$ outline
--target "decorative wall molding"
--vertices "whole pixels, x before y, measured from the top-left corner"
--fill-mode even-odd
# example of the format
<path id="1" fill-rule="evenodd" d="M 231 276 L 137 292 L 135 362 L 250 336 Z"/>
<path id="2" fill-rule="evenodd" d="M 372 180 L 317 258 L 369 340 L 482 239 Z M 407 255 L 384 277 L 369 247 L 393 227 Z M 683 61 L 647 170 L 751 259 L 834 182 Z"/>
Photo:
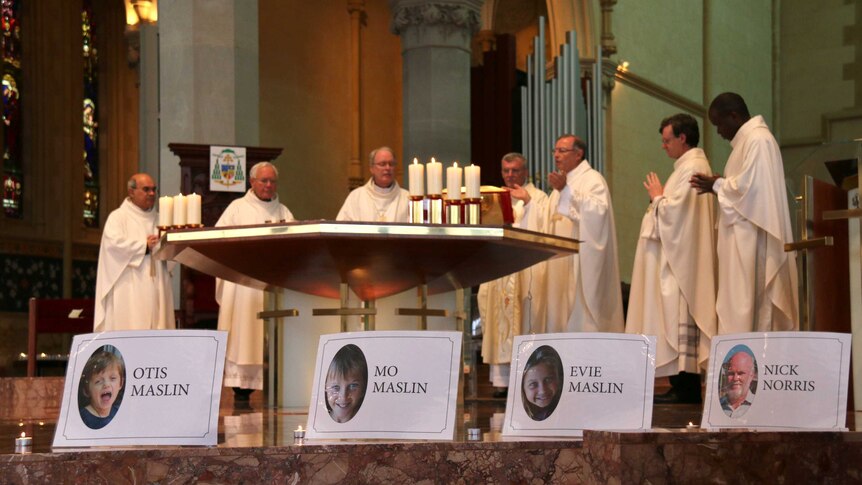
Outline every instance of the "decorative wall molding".
<path id="1" fill-rule="evenodd" d="M 611 77 L 616 81 L 620 82 L 650 96 L 668 103 L 694 115 L 698 116 L 705 119 L 707 115 L 707 107 L 702 104 L 680 95 L 647 79 L 637 75 L 630 71 L 625 71 L 618 69 L 616 63 L 608 63 L 602 65 L 604 74 Z"/>

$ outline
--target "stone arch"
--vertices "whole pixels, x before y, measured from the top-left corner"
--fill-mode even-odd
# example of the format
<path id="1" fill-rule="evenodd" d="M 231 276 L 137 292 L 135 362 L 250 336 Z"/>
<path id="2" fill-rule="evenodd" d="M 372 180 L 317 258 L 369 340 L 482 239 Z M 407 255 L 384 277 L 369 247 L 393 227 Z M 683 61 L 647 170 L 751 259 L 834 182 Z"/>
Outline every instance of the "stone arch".
<path id="1" fill-rule="evenodd" d="M 532 3 L 521 0 L 485 0 L 481 12 L 481 31 L 500 33 L 501 27 L 509 18 L 505 19 L 501 16 L 514 16 L 522 18 L 526 15 L 530 15 L 529 9 L 533 9 L 532 21 L 535 22 L 539 15 L 538 11 L 542 10 L 541 14 L 547 14 L 547 50 L 551 58 L 559 52 L 559 47 L 566 42 L 566 32 L 573 30 L 577 33 L 579 58 L 594 58 L 597 44 L 594 25 L 595 21 L 593 4 L 593 0 L 536 0 Z"/>

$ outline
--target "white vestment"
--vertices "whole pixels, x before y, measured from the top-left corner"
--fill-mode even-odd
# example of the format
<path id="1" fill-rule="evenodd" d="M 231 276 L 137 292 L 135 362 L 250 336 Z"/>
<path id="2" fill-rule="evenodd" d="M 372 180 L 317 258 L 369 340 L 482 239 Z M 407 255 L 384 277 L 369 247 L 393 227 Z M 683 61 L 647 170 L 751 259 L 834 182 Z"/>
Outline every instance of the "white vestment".
<path id="1" fill-rule="evenodd" d="M 398 183 L 393 181 L 392 187 L 384 188 L 378 187 L 371 178 L 366 184 L 350 192 L 336 218 L 339 221 L 355 221 L 396 223 L 409 222 L 409 192 L 399 187 Z"/>
<path id="2" fill-rule="evenodd" d="M 107 217 L 101 240 L 97 276 L 94 321 L 94 331 L 170 329 L 175 328 L 175 322 L 170 275 L 164 261 L 153 261 L 147 250 L 147 236 L 158 234 L 156 226 L 158 215 L 157 210 L 143 211 L 128 198 Z"/>
<path id="3" fill-rule="evenodd" d="M 674 170 L 664 186 L 663 193 L 652 201 L 643 219 L 634 262 L 626 326 L 627 333 L 657 335 L 656 377 L 675 375 L 681 372 L 697 373 L 707 365 L 711 341 L 717 330 L 717 320 L 715 310 L 715 266 L 714 199 L 711 195 L 698 195 L 688 182 L 695 173 L 712 174 L 710 166 L 702 148 L 690 148 L 674 164 Z"/>
<path id="4" fill-rule="evenodd" d="M 511 363 L 513 338 L 524 333 L 536 332 L 536 327 L 544 330 L 545 312 L 544 285 L 545 281 L 546 263 L 542 262 L 516 273 L 499 278 L 480 285 L 477 297 L 478 308 L 482 319 L 483 330 L 482 345 L 482 357 L 484 362 L 493 365 L 507 364 Z M 513 201 L 513 210 L 515 218 L 514 227 L 539 232 L 545 232 L 546 224 L 548 196 L 532 184 L 527 184 L 522 187 L 530 194 L 530 202 L 525 205 L 523 201 Z M 499 387 L 507 386 L 508 382 L 494 382 Z M 513 253 L 512 257 L 517 259 L 517 253 Z"/>
<path id="5" fill-rule="evenodd" d="M 717 180 L 714 185 L 719 207 L 719 219 L 717 235 L 718 275 L 717 311 L 719 326 L 718 334 L 790 330 L 799 330 L 796 258 L 794 252 L 784 252 L 784 244 L 792 241 L 792 235 L 782 159 L 779 147 L 762 117 L 758 115 L 744 123 L 731 141 L 732 151 L 726 164 L 724 177 Z"/>
<path id="6" fill-rule="evenodd" d="M 553 191 L 550 200 L 550 216 L 551 233 L 581 241 L 578 254 L 568 257 L 548 261 L 547 304 L 547 332 L 624 332 L 624 325 L 617 255 L 617 245 L 613 213 L 609 192 L 605 179 L 584 160 L 567 174 L 566 187 L 561 191 Z"/>
<path id="7" fill-rule="evenodd" d="M 263 363 L 264 321 L 256 317 L 264 308 L 264 292 L 220 279 L 216 279 L 216 299 L 220 306 L 218 320 L 218 329 L 229 331 L 226 356 L 224 386 L 251 389 L 263 389 Z M 216 223 L 216 227 L 261 224 L 266 222 L 293 221 L 293 215 L 285 206 L 279 203 L 277 197 L 270 201 L 262 201 L 250 189 L 243 198 L 232 201 Z M 262 260 L 259 264 L 271 264 Z"/>

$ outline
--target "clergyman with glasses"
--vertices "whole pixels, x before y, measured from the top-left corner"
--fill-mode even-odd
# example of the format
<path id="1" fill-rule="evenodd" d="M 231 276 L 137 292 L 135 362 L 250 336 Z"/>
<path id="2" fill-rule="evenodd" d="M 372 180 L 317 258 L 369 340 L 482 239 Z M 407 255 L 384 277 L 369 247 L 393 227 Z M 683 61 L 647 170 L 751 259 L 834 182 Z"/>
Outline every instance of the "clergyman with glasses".
<path id="1" fill-rule="evenodd" d="M 477 302 L 482 321 L 483 333 L 481 354 L 483 362 L 490 365 L 490 380 L 495 389 L 493 396 L 498 398 L 507 396 L 514 336 L 544 332 L 545 322 L 545 281 L 546 263 L 542 262 L 523 270 L 482 284 L 479 288 Z M 501 168 L 505 189 L 510 192 L 514 218 L 513 227 L 538 232 L 546 232 L 546 227 L 548 196 L 528 180 L 528 164 L 523 154 L 513 152 L 502 156 Z M 517 251 L 513 250 L 512 257 L 517 257 Z"/>
<path id="2" fill-rule="evenodd" d="M 128 196 L 118 208 L 110 213 L 103 228 L 98 264 L 95 302 L 94 331 L 169 329 L 175 328 L 174 307 L 169 273 L 165 262 L 156 262 L 151 259 L 160 241 L 157 228 L 158 214 L 154 207 L 157 195 L 157 188 L 151 176 L 145 173 L 137 173 L 127 181 Z"/>
<path id="3" fill-rule="evenodd" d="M 586 158 L 586 143 L 575 135 L 565 133 L 555 141 L 554 158 L 557 170 L 548 174 L 549 185 L 554 189 L 550 197 L 549 208 L 550 233 L 580 241 L 579 252 L 572 256 L 548 261 L 547 320 L 547 332 L 624 332 L 624 322 L 617 253 L 617 243 L 612 205 L 608 186 L 602 174 L 592 168 Z"/>
<path id="4" fill-rule="evenodd" d="M 223 386 L 233 388 L 235 403 L 249 401 L 251 393 L 256 389 L 263 390 L 264 336 L 264 324 L 257 314 L 264 310 L 264 291 L 216 278 L 216 297 L 219 306 L 218 329 L 228 332 Z M 244 196 L 231 202 L 217 222 L 215 227 L 249 225 L 295 221 L 292 212 L 278 200 L 278 170 L 272 163 L 264 161 L 254 165 L 249 172 L 250 188 Z"/>
<path id="5" fill-rule="evenodd" d="M 395 178 L 395 174 L 397 162 L 393 150 L 385 145 L 371 151 L 369 158 L 371 177 L 367 183 L 350 192 L 336 218 L 339 221 L 353 221 L 399 223 L 409 221 L 409 192 L 399 186 Z"/>

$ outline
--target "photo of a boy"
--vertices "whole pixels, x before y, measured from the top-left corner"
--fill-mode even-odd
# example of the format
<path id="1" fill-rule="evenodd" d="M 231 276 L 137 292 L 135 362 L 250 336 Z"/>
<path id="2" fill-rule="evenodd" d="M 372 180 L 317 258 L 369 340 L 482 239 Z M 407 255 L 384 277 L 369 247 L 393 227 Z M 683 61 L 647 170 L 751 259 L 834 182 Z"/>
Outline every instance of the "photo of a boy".
<path id="1" fill-rule="evenodd" d="M 526 414 L 535 421 L 543 421 L 552 414 L 560 400 L 563 383 L 563 368 L 561 359 L 556 350 L 549 346 L 545 345 L 539 347 L 530 355 L 525 366 L 522 378 L 522 400 Z"/>
<path id="2" fill-rule="evenodd" d="M 332 360 L 327 373 L 325 383 L 325 399 L 327 410 L 331 418 L 338 423 L 344 423 L 350 421 L 358 411 L 362 404 L 366 391 L 368 379 L 368 368 L 366 359 L 360 348 L 354 344 L 347 344 L 337 351 Z"/>
<path id="3" fill-rule="evenodd" d="M 114 346 L 106 345 L 97 349 L 88 360 L 83 369 L 78 390 L 78 403 L 80 415 L 85 425 L 92 429 L 100 429 L 107 425 L 116 415 L 123 398 L 125 378 L 125 365 L 119 351 Z"/>

